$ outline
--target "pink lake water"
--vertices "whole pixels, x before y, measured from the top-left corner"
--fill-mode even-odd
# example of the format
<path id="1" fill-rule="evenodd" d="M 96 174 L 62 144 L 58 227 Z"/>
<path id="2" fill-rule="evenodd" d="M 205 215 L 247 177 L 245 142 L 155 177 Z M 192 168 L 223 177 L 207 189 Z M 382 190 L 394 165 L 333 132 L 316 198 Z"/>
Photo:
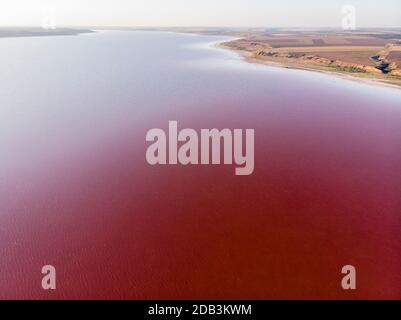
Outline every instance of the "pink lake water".
<path id="1" fill-rule="evenodd" d="M 226 38 L 151 32 L 102 32 L 83 36 L 0 39 L 0 139 L 0 298 L 69 299 L 89 298 L 144 299 L 401 299 L 401 90 L 356 82 L 318 73 L 249 64 L 228 51 L 212 48 L 210 44 Z M 146 132 L 153 128 L 168 129 L 168 120 L 177 120 L 180 128 L 230 128 L 255 129 L 255 170 L 252 176 L 235 177 L 233 166 L 149 166 L 146 161 Z M 341 267 L 350 264 L 357 269 L 357 291 L 344 291 L 341 287 Z M 57 269 L 57 291 L 43 291 L 41 268 L 49 263 Z"/>

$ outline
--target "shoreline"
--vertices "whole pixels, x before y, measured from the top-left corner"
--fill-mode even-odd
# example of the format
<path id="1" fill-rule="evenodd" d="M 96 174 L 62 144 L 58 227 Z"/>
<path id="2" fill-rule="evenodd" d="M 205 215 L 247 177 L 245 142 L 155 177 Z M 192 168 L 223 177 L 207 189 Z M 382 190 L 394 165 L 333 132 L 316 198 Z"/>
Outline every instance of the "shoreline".
<path id="1" fill-rule="evenodd" d="M 81 29 L 65 28 L 53 29 L 31 28 L 26 28 L 0 27 L 0 39 L 5 38 L 16 38 L 35 37 L 58 36 L 74 36 L 84 34 L 89 34 L 97 32 L 90 29 Z"/>
<path id="2" fill-rule="evenodd" d="M 227 50 L 236 54 L 245 61 L 249 63 L 262 65 L 279 68 L 288 69 L 308 71 L 313 72 L 317 72 L 338 77 L 344 79 L 354 81 L 359 83 L 363 83 L 373 85 L 378 85 L 390 88 L 401 89 L 401 80 L 394 83 L 391 80 L 378 78 L 371 75 L 362 74 L 358 75 L 347 72 L 343 72 L 332 70 L 328 67 L 309 66 L 293 63 L 289 63 L 282 61 L 277 61 L 257 58 L 249 51 L 235 49 L 229 46 L 225 45 L 226 41 L 211 45 L 214 47 L 220 49 Z"/>
<path id="3" fill-rule="evenodd" d="M 262 65 L 279 68 L 317 72 L 338 77 L 349 80 L 372 85 L 378 85 L 392 88 L 401 89 L 401 79 L 390 79 L 374 75 L 373 73 L 354 73 L 340 70 L 336 70 L 330 66 L 307 64 L 270 59 L 257 57 L 254 52 L 244 49 L 237 49 L 227 44 L 232 41 L 244 39 L 238 35 L 236 36 L 231 36 L 233 39 L 229 41 L 217 42 L 210 44 L 210 46 L 218 49 L 227 50 L 236 54 L 245 61 L 249 63 Z M 0 27 L 0 39 L 5 38 L 43 37 L 52 36 L 75 36 L 83 34 L 89 34 L 96 33 L 96 30 L 90 29 L 82 29 L 66 28 L 52 29 L 48 30 L 40 28 Z M 160 30 L 158 31 L 184 34 L 205 35 L 203 32 L 189 31 L 185 32 L 177 30 Z M 220 34 L 206 34 L 206 35 L 221 36 Z M 129 29 L 127 31 L 139 31 L 141 30 Z M 230 37 L 229 34 L 224 34 L 224 36 Z M 152 32 L 157 30 L 148 30 Z"/>

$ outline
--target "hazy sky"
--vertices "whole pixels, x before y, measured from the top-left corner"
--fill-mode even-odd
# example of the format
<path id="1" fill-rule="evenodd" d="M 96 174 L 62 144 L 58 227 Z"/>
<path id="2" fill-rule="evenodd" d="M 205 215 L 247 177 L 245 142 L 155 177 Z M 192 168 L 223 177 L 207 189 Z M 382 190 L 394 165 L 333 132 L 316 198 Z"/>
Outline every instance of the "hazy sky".
<path id="1" fill-rule="evenodd" d="M 57 26 L 89 26 L 93 25 L 102 26 L 236 26 L 275 27 L 279 26 L 296 27 L 341 27 L 342 14 L 341 9 L 343 5 L 354 5 L 356 9 L 357 27 L 386 27 L 401 26 L 401 0 L 395 0 L 303 0 L 170 0 L 0 0 L 0 25 L 20 25 L 41 26 L 44 16 L 54 15 Z"/>

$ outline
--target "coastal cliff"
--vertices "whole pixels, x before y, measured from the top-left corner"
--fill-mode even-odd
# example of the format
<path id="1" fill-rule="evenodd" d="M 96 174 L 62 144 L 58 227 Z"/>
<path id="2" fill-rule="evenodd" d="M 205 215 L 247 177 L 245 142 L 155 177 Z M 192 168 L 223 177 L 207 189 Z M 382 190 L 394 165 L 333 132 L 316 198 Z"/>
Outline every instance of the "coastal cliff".
<path id="1" fill-rule="evenodd" d="M 359 77 L 370 78 L 401 86 L 401 41 L 398 34 L 391 35 L 395 38 L 387 37 L 380 38 L 370 36 L 334 34 L 309 34 L 305 35 L 299 34 L 276 34 L 264 35 L 258 34 L 222 43 L 221 47 L 230 49 L 239 53 L 247 59 L 255 62 L 270 63 L 276 63 L 287 67 L 336 72 Z"/>

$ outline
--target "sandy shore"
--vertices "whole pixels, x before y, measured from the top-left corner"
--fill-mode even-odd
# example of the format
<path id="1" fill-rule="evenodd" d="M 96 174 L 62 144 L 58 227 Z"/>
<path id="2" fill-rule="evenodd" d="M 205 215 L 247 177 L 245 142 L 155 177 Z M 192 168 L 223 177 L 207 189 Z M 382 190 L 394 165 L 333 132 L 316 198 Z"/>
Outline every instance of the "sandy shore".
<path id="1" fill-rule="evenodd" d="M 401 81 L 397 80 L 391 80 L 383 78 L 376 77 L 372 75 L 343 72 L 332 70 L 328 67 L 290 63 L 282 61 L 276 61 L 255 57 L 253 53 L 249 51 L 239 50 L 233 48 L 224 44 L 227 42 L 222 42 L 214 45 L 213 46 L 220 49 L 229 50 L 236 53 L 246 61 L 251 63 L 255 63 L 268 66 L 281 68 L 301 70 L 315 72 L 319 72 L 343 78 L 349 80 L 360 82 L 373 85 L 379 85 L 394 88 L 401 89 Z"/>

